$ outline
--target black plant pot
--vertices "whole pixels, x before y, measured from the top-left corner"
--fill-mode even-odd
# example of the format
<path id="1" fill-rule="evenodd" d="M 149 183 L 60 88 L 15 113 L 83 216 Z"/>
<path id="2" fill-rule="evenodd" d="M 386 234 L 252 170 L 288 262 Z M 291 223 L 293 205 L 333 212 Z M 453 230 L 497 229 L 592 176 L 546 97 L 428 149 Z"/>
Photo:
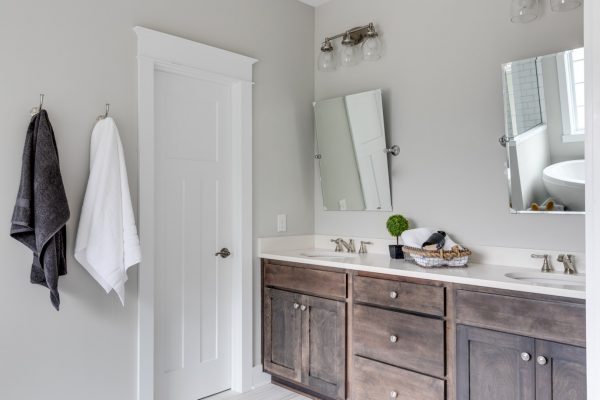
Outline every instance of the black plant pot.
<path id="1" fill-rule="evenodd" d="M 402 245 L 389 245 L 389 247 L 390 257 L 394 259 L 404 259 L 404 254 L 402 249 Z"/>

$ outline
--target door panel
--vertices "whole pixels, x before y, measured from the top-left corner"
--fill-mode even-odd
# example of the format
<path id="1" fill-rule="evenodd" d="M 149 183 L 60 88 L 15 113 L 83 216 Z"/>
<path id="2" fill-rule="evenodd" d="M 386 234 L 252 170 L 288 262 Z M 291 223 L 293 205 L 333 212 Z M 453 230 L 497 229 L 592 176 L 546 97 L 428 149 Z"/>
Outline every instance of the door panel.
<path id="1" fill-rule="evenodd" d="M 155 156 L 157 261 L 156 268 L 156 369 L 158 400 L 191 400 L 201 398 L 228 389 L 231 381 L 231 260 L 235 255 L 235 250 L 230 247 L 233 242 L 231 212 L 232 161 L 228 150 L 232 142 L 231 129 L 230 88 L 193 76 L 159 70 L 155 74 Z M 234 256 L 223 259 L 214 255 L 222 247 L 229 247 Z"/>
<path id="2" fill-rule="evenodd" d="M 586 391 L 586 349 L 584 348 L 546 341 L 536 340 L 536 357 L 542 357 L 546 360 L 545 364 L 536 363 L 536 372 L 537 400 L 584 400 L 587 398 Z"/>
<path id="3" fill-rule="evenodd" d="M 299 382 L 301 381 L 301 338 L 302 332 L 301 325 L 302 321 L 300 308 L 301 296 L 294 293 L 274 289 L 266 288 L 264 294 L 264 366 L 265 370 L 274 374 Z"/>
<path id="4" fill-rule="evenodd" d="M 457 399 L 462 400 L 535 400 L 535 352 L 534 339 L 525 337 L 482 329 L 458 325 L 457 330 Z M 529 360 L 522 360 L 521 353 L 529 354 Z"/>
<path id="5" fill-rule="evenodd" d="M 345 365 L 346 345 L 345 341 L 346 323 L 346 307 L 345 302 L 324 299 L 311 296 L 303 296 L 301 303 L 307 309 L 303 311 L 302 360 L 302 382 L 318 392 L 335 399 L 345 399 Z"/>

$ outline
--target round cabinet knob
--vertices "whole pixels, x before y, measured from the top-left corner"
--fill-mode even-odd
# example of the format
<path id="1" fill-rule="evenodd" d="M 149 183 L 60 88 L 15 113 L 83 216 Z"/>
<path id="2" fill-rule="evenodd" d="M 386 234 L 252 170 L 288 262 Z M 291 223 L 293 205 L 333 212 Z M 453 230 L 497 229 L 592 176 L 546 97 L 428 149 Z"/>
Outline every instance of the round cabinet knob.
<path id="1" fill-rule="evenodd" d="M 546 365 L 548 361 L 546 357 L 542 356 L 538 356 L 537 359 L 537 363 L 540 365 Z"/>
<path id="2" fill-rule="evenodd" d="M 398 293 L 395 291 L 391 291 L 389 295 L 391 297 L 389 298 L 396 299 L 398 297 Z"/>
<path id="3" fill-rule="evenodd" d="M 301 311 L 304 311 L 308 308 L 304 305 L 301 305 L 300 308 Z"/>
<path id="4" fill-rule="evenodd" d="M 521 356 L 522 360 L 525 361 L 530 361 L 531 357 L 531 355 L 529 353 L 523 352 L 522 351 Z"/>
<path id="5" fill-rule="evenodd" d="M 390 398 L 393 399 L 397 398 L 398 396 L 398 392 L 394 391 L 391 391 L 390 394 Z"/>
<path id="6" fill-rule="evenodd" d="M 390 342 L 392 343 L 396 343 L 398 341 L 398 337 L 395 335 L 391 335 L 390 338 Z"/>
<path id="7" fill-rule="evenodd" d="M 301 306 L 297 303 L 294 303 L 293 307 L 295 308 L 293 309 L 297 309 Z"/>

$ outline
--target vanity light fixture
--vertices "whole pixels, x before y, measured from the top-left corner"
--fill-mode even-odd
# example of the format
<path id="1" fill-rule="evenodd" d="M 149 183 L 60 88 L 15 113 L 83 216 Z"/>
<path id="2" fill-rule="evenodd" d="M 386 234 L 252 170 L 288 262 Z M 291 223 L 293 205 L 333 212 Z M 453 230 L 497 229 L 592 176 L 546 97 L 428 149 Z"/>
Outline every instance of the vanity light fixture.
<path id="1" fill-rule="evenodd" d="M 539 2 L 542 0 L 511 0 L 511 22 L 516 23 L 526 23 L 531 22 L 538 18 L 540 14 Z M 551 10 L 555 12 L 565 12 L 573 10 L 581 6 L 583 0 L 549 0 Z"/>
<path id="2" fill-rule="evenodd" d="M 376 30 L 373 23 L 364 26 L 353 28 L 342 33 L 330 37 L 326 37 L 322 45 L 318 60 L 318 67 L 319 71 L 330 72 L 336 70 L 338 65 L 346 67 L 357 65 L 361 59 L 368 61 L 375 61 L 381 58 L 383 49 L 382 43 Z M 337 57 L 332 42 L 337 38 L 342 38 L 338 52 Z"/>

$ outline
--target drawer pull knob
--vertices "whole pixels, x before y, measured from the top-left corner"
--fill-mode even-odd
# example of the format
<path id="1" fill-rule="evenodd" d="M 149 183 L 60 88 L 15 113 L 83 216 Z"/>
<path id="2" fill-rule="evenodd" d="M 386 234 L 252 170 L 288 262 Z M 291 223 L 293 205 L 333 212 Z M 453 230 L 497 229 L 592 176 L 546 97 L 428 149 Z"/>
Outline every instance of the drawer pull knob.
<path id="1" fill-rule="evenodd" d="M 398 396 L 398 392 L 394 391 L 391 391 L 390 394 L 390 398 L 393 399 L 397 398 Z"/>
<path id="2" fill-rule="evenodd" d="M 304 311 L 308 308 L 304 305 L 301 305 L 300 308 L 301 311 Z"/>
<path id="3" fill-rule="evenodd" d="M 391 335 L 390 338 L 390 342 L 392 343 L 396 343 L 398 341 L 398 337 L 395 335 Z"/>
<path id="4" fill-rule="evenodd" d="M 297 303 L 294 303 L 293 305 L 294 309 L 297 309 L 301 306 Z"/>
<path id="5" fill-rule="evenodd" d="M 537 363 L 540 365 L 546 365 L 548 361 L 546 357 L 542 356 L 538 356 L 537 359 Z"/>
<path id="6" fill-rule="evenodd" d="M 531 355 L 530 354 L 526 352 L 522 352 L 521 355 L 522 360 L 525 361 L 530 361 L 531 357 Z"/>
<path id="7" fill-rule="evenodd" d="M 389 295 L 390 295 L 390 298 L 395 299 L 398 297 L 398 293 L 395 291 L 391 291 Z"/>

